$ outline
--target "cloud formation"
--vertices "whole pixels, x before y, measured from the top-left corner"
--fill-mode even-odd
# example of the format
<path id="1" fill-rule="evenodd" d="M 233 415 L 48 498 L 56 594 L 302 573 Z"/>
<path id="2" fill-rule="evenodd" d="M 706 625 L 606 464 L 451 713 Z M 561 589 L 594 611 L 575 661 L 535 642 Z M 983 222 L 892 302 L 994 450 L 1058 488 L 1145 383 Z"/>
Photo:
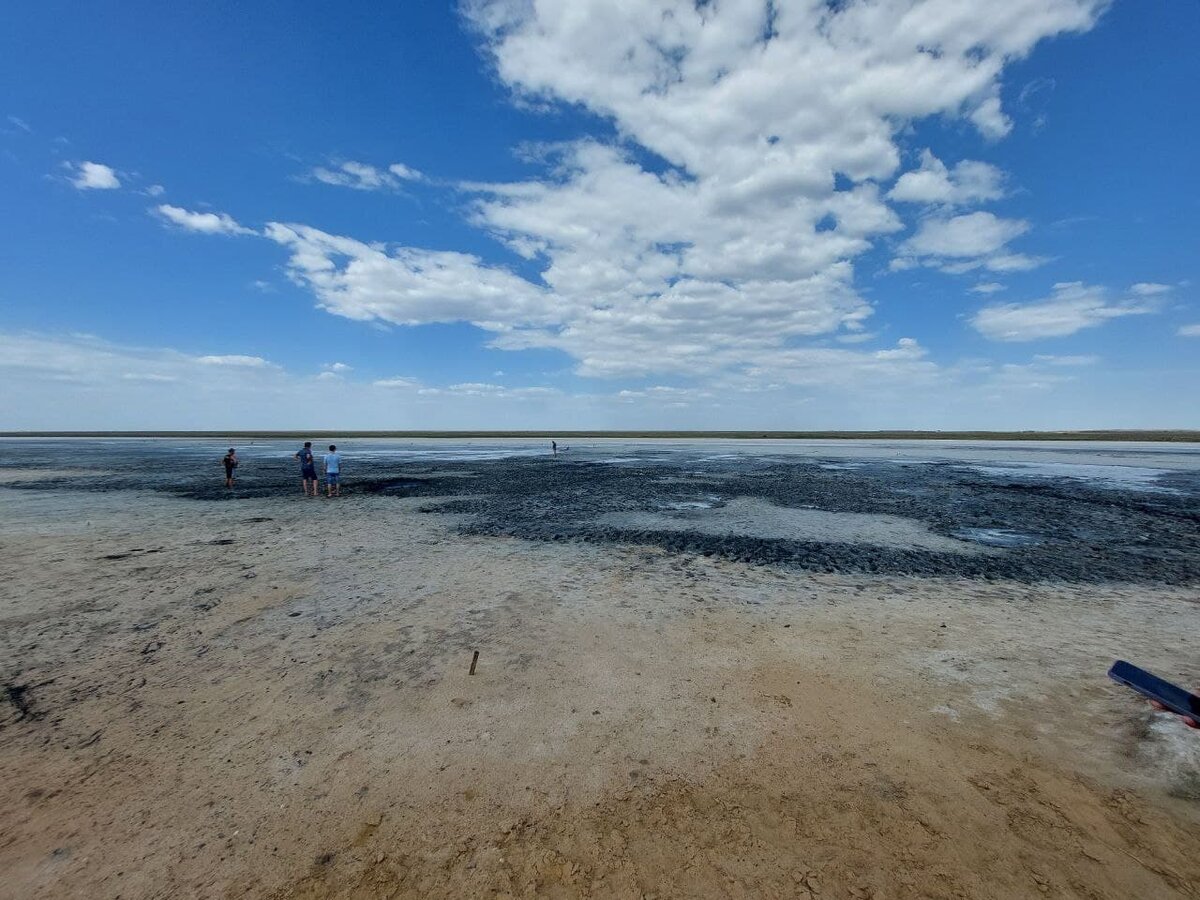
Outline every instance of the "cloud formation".
<path id="1" fill-rule="evenodd" d="M 1172 290 L 1172 286 L 1164 284 L 1141 282 L 1131 286 L 1130 290 L 1134 295 L 1141 296 L 1153 296 L 1162 294 Z"/>
<path id="2" fill-rule="evenodd" d="M 424 180 L 422 173 L 402 163 L 396 163 L 384 169 L 365 163 L 354 161 L 344 161 L 328 167 L 316 167 L 309 173 L 312 178 L 323 183 L 366 191 L 393 190 L 399 187 L 402 182 Z"/>
<path id="3" fill-rule="evenodd" d="M 206 355 L 196 357 L 196 361 L 203 365 L 246 368 L 265 368 L 273 365 L 266 360 L 258 356 L 240 355 Z"/>
<path id="4" fill-rule="evenodd" d="M 982 268 L 991 272 L 1001 273 L 1027 270 L 1037 267 L 1044 260 L 1011 251 L 1007 244 L 1029 231 L 1029 223 L 1022 220 L 1000 218 L 989 212 L 978 211 L 955 216 L 935 215 L 921 221 L 915 233 L 900 245 L 899 254 L 892 262 L 892 270 L 902 270 L 919 266 L 935 267 L 948 274 L 961 274 Z"/>
<path id="5" fill-rule="evenodd" d="M 74 173 L 71 180 L 72 184 L 79 190 L 106 190 L 117 189 L 121 187 L 121 182 L 114 169 L 104 164 L 86 161 L 70 167 Z"/>
<path id="6" fill-rule="evenodd" d="M 1003 195 L 1002 183 L 1003 176 L 1000 170 L 988 163 L 966 160 L 957 163 L 951 170 L 928 150 L 922 152 L 920 168 L 902 174 L 888 195 L 891 200 L 928 204 L 965 205 L 1000 199 Z"/>
<path id="7" fill-rule="evenodd" d="M 1143 300 L 1112 300 L 1104 287 L 1088 286 L 1081 282 L 1056 283 L 1049 298 L 1024 304 L 1012 303 L 982 308 L 971 320 L 973 327 L 987 338 L 999 341 L 1027 341 L 1070 335 L 1084 329 L 1100 326 L 1113 319 L 1156 311 L 1155 304 Z"/>
<path id="8" fill-rule="evenodd" d="M 927 150 L 917 170 L 903 174 L 886 196 L 879 185 L 894 178 L 900 161 L 898 135 L 908 122 L 934 115 L 965 118 L 991 139 L 1008 130 L 998 93 L 1003 68 L 1048 36 L 1091 28 L 1104 0 L 1028 0 L 969 7 L 956 0 L 900 0 L 879 4 L 773 4 L 755 0 L 614 4 L 600 0 L 576 0 L 569 5 L 508 0 L 469 0 L 464 9 L 500 79 L 520 98 L 542 104 L 578 104 L 612 123 L 621 137 L 615 144 L 583 139 L 541 149 L 545 177 L 517 183 L 464 184 L 473 223 L 505 243 L 535 278 L 460 252 L 369 243 L 300 224 L 270 223 L 264 234 L 289 250 L 289 277 L 312 291 L 324 309 L 347 318 L 404 325 L 465 320 L 491 332 L 494 348 L 557 348 L 577 360 L 577 373 L 590 376 L 766 372 L 766 360 L 809 377 L 802 342 L 823 337 L 860 341 L 872 309 L 855 288 L 854 261 L 880 239 L 904 228 L 888 201 L 922 203 L 934 209 L 903 244 L 896 268 L 927 264 L 947 272 L 1023 270 L 1040 261 L 1007 248 L 1029 225 L 985 212 L 954 214 L 956 208 L 1000 197 L 1002 174 L 987 163 L 966 160 L 949 167 Z M 392 189 L 422 175 L 401 163 L 385 168 L 347 160 L 309 173 L 319 181 L 364 191 Z M 222 231 L 218 216 L 202 225 Z"/>
<path id="9" fill-rule="evenodd" d="M 250 229 L 242 226 L 228 214 L 222 213 L 191 211 L 167 204 L 163 204 L 154 208 L 154 212 L 166 221 L 185 230 L 205 234 L 242 235 L 251 235 L 257 233 Z"/>

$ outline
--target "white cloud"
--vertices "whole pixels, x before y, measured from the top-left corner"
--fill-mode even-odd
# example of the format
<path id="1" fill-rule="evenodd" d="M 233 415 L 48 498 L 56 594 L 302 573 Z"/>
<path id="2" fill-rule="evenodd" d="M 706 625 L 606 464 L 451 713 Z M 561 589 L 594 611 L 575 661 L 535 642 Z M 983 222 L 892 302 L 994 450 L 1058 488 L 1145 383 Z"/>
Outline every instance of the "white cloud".
<path id="1" fill-rule="evenodd" d="M 706 383 L 683 387 L 668 384 L 584 394 L 561 392 L 545 385 L 512 388 L 489 383 L 464 383 L 438 387 L 411 376 L 370 381 L 331 380 L 289 372 L 274 365 L 215 365 L 173 349 L 123 346 L 85 335 L 0 334 L 0 375 L 9 389 L 0 394 L 0 419 L 11 429 L 164 429 L 252 430 L 293 428 L 316 408 L 328 410 L 328 428 L 465 429 L 706 428 L 717 422 L 727 428 L 884 428 L 903 422 L 918 428 L 982 428 L 1189 427 L 1200 415 L 1200 402 L 1191 387 L 1197 373 L 1186 370 L 1165 383 L 1162 372 L 1112 371 L 1100 365 L 1079 379 L 1072 368 L 1046 359 L 998 366 L 978 362 L 940 369 L 915 341 L 905 340 L 885 349 L 783 348 L 786 358 L 764 358 L 762 372 L 735 371 Z M 769 381 L 762 374 L 783 369 L 789 378 Z"/>
<path id="2" fill-rule="evenodd" d="M 912 121 L 934 116 L 968 118 L 992 137 L 1007 127 L 997 99 L 1003 67 L 1048 36 L 1091 28 L 1104 0 L 1024 0 L 984 5 L 950 1 L 776 5 L 768 35 L 766 3 L 741 0 L 620 4 L 597 0 L 557 4 L 507 0 L 468 0 L 465 9 L 503 82 L 533 104 L 578 104 L 611 122 L 619 137 L 613 147 L 586 139 L 539 149 L 544 175 L 521 183 L 461 185 L 472 199 L 472 223 L 495 236 L 539 273 L 528 278 L 465 253 L 367 243 L 302 225 L 272 223 L 266 235 L 290 250 L 289 275 L 314 293 L 321 307 L 348 318 L 404 325 L 465 320 L 491 333 L 494 348 L 552 348 L 572 356 L 578 373 L 591 376 L 761 372 L 761 379 L 782 382 L 817 379 L 821 365 L 844 364 L 855 372 L 929 371 L 929 360 L 810 349 L 801 346 L 806 338 L 861 334 L 872 307 L 855 290 L 853 263 L 879 239 L 903 227 L 877 184 L 894 177 L 901 157 L 897 139 Z M 983 213 L 949 218 L 949 206 L 995 198 L 1001 187 L 997 169 L 968 160 L 945 171 L 944 214 L 923 223 L 905 249 L 913 264 L 1012 271 L 1039 262 L 1006 247 L 1028 224 Z M 362 190 L 384 190 L 418 174 L 407 167 L 344 162 L 313 171 L 312 178 Z M 909 183 L 900 193 L 928 197 L 931 189 Z M 795 372 L 766 372 L 766 362 Z"/>
<path id="3" fill-rule="evenodd" d="M 967 160 L 961 161 L 951 170 L 928 149 L 922 152 L 920 168 L 902 174 L 888 195 L 891 200 L 929 204 L 964 205 L 998 199 L 1003 196 L 1003 174 L 999 169 L 986 163 Z"/>
<path id="4" fill-rule="evenodd" d="M 964 258 L 988 256 L 1000 250 L 1010 241 L 1028 231 L 1028 223 L 1020 220 L 1002 219 L 989 212 L 975 212 L 948 218 L 932 218 L 922 221 L 916 233 L 904 243 L 903 249 L 914 256 Z"/>
<path id="5" fill-rule="evenodd" d="M 67 165 L 73 170 L 72 185 L 81 190 L 101 190 L 116 189 L 121 187 L 121 182 L 114 169 L 104 164 L 88 161 L 73 166 Z"/>
<path id="6" fill-rule="evenodd" d="M 352 367 L 344 363 L 336 362 L 335 363 L 322 365 L 321 370 L 316 377 L 320 380 L 325 381 L 342 381 L 346 373 L 352 371 Z"/>
<path id="7" fill-rule="evenodd" d="M 253 230 L 242 226 L 226 213 L 197 212 L 162 203 L 153 210 L 165 220 L 186 230 L 206 234 L 245 235 L 256 234 Z"/>
<path id="8" fill-rule="evenodd" d="M 1011 131 L 1012 125 L 1011 120 L 1003 113 L 999 97 L 993 94 L 982 101 L 972 112 L 969 117 L 983 135 L 992 140 L 997 140 L 1005 136 Z"/>
<path id="9" fill-rule="evenodd" d="M 397 188 L 402 181 L 418 181 L 424 179 L 422 173 L 402 163 L 395 163 L 385 169 L 370 164 L 354 161 L 345 161 L 334 164 L 332 168 L 324 167 L 316 167 L 309 173 L 312 178 L 327 184 L 366 191 L 389 190 Z"/>
<path id="10" fill-rule="evenodd" d="M 417 181 L 423 180 L 424 176 L 421 172 L 413 168 L 402 163 L 394 163 L 388 167 L 389 172 L 402 180 Z"/>
<path id="11" fill-rule="evenodd" d="M 920 266 L 937 267 L 948 274 L 962 274 L 982 268 L 994 272 L 1024 271 L 1040 265 L 1045 260 L 1009 251 L 1007 243 L 1029 231 L 1028 221 L 1001 218 L 989 212 L 978 211 L 956 216 L 937 215 L 921 220 L 915 233 L 899 246 L 898 255 L 891 267 L 894 271 Z"/>
<path id="12" fill-rule="evenodd" d="M 1100 361 L 1100 357 L 1095 355 L 1037 355 L 1033 358 L 1035 362 L 1053 366 L 1068 367 L 1087 366 L 1096 364 Z"/>
<path id="13" fill-rule="evenodd" d="M 359 321 L 379 320 L 394 324 L 411 325 L 435 322 L 469 321 L 498 332 L 526 323 L 543 324 L 554 321 L 553 299 L 548 292 L 501 268 L 485 266 L 478 258 L 464 253 L 429 251 L 406 247 L 392 249 L 329 234 L 307 226 L 269 223 L 264 234 L 290 250 L 289 273 L 295 281 L 312 288 L 324 310 Z"/>
<path id="14" fill-rule="evenodd" d="M 982 308 L 970 322 L 985 337 L 1000 341 L 1026 341 L 1069 335 L 1086 328 L 1096 327 L 1116 318 L 1153 312 L 1156 307 L 1143 300 L 1113 301 L 1104 287 L 1086 285 L 1080 282 L 1054 284 L 1052 297 L 1025 304 L 1013 303 Z"/>
<path id="15" fill-rule="evenodd" d="M 14 115 L 7 115 L 7 121 L 17 128 L 27 133 L 32 133 L 33 131 L 32 127 L 24 120 Z"/>
<path id="16" fill-rule="evenodd" d="M 1181 326 L 1177 329 L 1177 335 L 1183 337 L 1200 337 L 1200 323 Z"/>
<path id="17" fill-rule="evenodd" d="M 204 365 L 249 368 L 265 368 L 273 365 L 261 357 L 244 355 L 208 355 L 197 357 L 196 361 Z"/>
<path id="18" fill-rule="evenodd" d="M 417 379 L 406 377 L 397 376 L 392 378 L 377 380 L 372 383 L 374 386 L 379 387 L 393 389 L 417 389 L 421 387 L 421 382 Z"/>
<path id="19" fill-rule="evenodd" d="M 422 396 L 440 396 L 525 400 L 543 399 L 560 396 L 562 392 L 556 389 L 542 386 L 512 388 L 500 385 L 487 383 L 458 383 L 443 388 L 429 387 L 421 388 L 417 393 Z"/>
<path id="20" fill-rule="evenodd" d="M 1149 283 L 1144 282 L 1133 284 L 1130 289 L 1131 293 L 1138 296 L 1152 296 L 1162 294 L 1172 290 L 1172 286 L 1158 283 Z"/>
<path id="21" fill-rule="evenodd" d="M 987 295 L 1001 291 L 1005 289 L 1005 285 L 995 282 L 983 282 L 973 286 L 968 290 L 974 293 Z"/>
<path id="22" fill-rule="evenodd" d="M 157 197 L 162 196 L 165 192 L 165 187 L 160 184 L 150 184 L 145 190 L 145 194 L 152 197 Z"/>

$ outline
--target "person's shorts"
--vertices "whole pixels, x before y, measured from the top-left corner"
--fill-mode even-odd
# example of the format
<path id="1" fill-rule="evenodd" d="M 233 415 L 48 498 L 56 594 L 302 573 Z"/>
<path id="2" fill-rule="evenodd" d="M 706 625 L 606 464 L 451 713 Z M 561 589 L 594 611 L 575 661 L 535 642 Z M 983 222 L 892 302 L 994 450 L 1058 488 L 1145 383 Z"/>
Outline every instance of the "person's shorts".
<path id="1" fill-rule="evenodd" d="M 314 466 L 302 467 L 301 475 L 303 480 L 317 480 L 317 473 Z"/>
<path id="2" fill-rule="evenodd" d="M 329 485 L 336 485 L 339 483 L 340 473 L 336 472 L 331 472 L 326 474 L 326 480 Z"/>

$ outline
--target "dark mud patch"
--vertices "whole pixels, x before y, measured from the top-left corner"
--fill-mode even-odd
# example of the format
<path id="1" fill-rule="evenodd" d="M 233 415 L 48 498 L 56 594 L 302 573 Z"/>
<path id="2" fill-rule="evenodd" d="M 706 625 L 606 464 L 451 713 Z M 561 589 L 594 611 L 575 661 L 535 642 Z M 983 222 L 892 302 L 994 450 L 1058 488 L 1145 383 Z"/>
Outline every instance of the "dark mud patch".
<path id="1" fill-rule="evenodd" d="M 615 464 L 599 458 L 519 458 L 414 464 L 347 457 L 343 503 L 362 496 L 430 498 L 421 511 L 464 517 L 457 527 L 466 534 L 511 536 L 533 541 L 644 544 L 680 553 L 722 557 L 750 563 L 838 573 L 936 576 L 1039 581 L 1200 584 L 1200 473 L 1170 472 L 1161 491 L 1119 490 L 1077 478 L 1021 478 L 1010 473 L 990 474 L 955 464 L 822 459 L 634 454 Z M 83 483 L 72 479 L 71 489 L 94 491 L 160 490 L 191 499 L 244 501 L 292 496 L 302 504 L 292 460 L 258 460 L 231 491 L 206 459 L 143 451 L 139 454 L 102 454 L 94 461 L 105 470 Z M 755 508 L 771 510 L 777 520 L 802 510 L 814 511 L 809 525 L 789 540 L 787 533 L 742 528 L 737 534 L 713 526 L 720 516 Z M 929 541 L 881 540 L 873 516 L 899 534 L 906 527 L 930 535 Z M 60 489 L 63 483 L 50 479 L 10 485 L 13 490 Z M 821 531 L 821 516 L 841 516 L 829 529 Z M 661 527 L 634 527 L 659 518 Z"/>

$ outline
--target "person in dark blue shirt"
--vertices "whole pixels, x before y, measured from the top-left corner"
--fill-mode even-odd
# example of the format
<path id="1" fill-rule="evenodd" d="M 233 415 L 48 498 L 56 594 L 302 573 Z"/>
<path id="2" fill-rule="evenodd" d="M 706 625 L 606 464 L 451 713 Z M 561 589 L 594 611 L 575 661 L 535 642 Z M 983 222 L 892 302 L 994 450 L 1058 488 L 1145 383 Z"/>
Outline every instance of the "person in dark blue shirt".
<path id="1" fill-rule="evenodd" d="M 306 441 L 303 447 L 293 456 L 301 462 L 302 488 L 306 496 L 317 496 L 318 490 L 318 481 L 311 441 Z"/>

